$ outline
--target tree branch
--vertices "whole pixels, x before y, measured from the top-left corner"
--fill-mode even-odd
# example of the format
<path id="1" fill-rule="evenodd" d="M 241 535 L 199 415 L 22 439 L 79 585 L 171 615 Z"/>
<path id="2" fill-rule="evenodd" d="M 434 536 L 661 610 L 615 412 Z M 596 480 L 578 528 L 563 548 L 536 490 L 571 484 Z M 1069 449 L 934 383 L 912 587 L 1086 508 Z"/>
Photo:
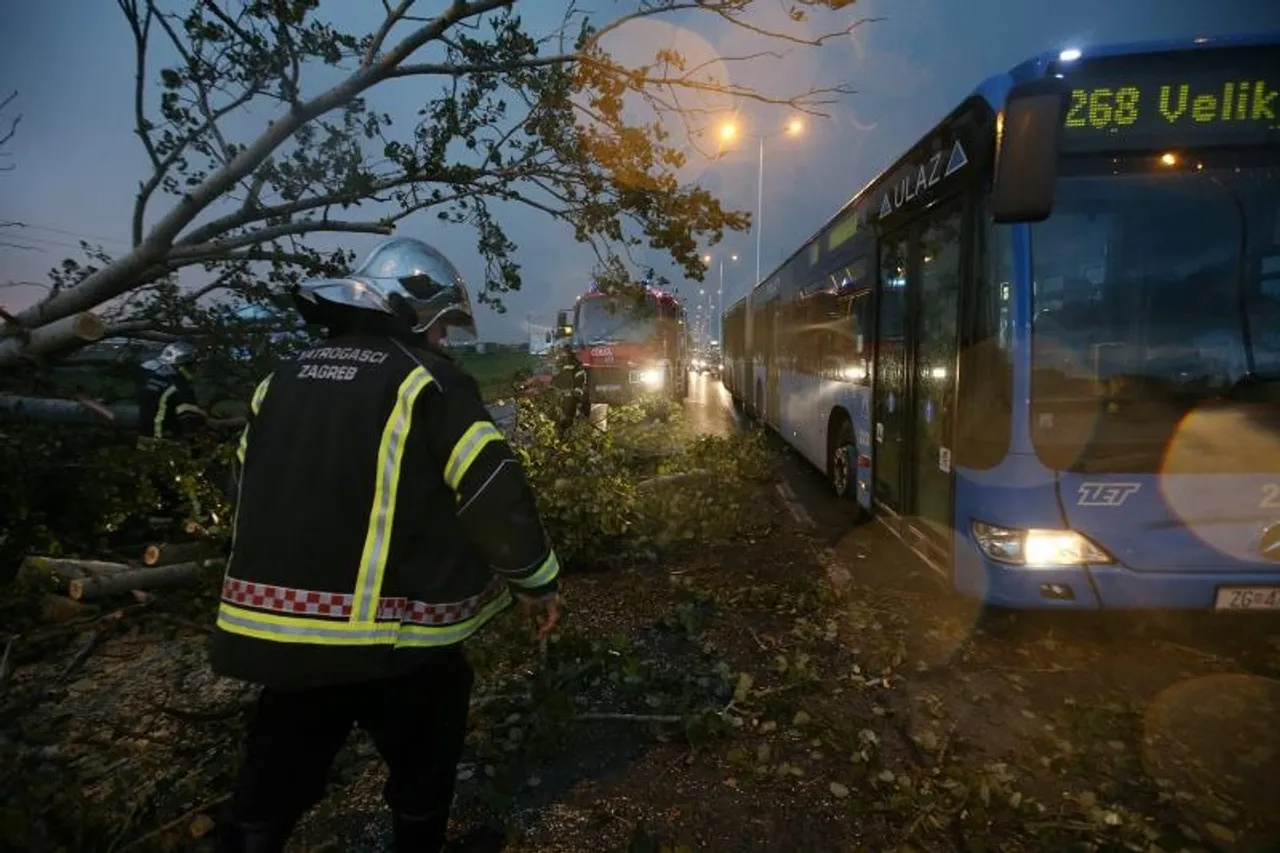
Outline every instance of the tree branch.
<path id="1" fill-rule="evenodd" d="M 512 0 L 453 0 L 447 10 L 409 35 L 369 67 L 360 69 L 341 82 L 299 106 L 271 125 L 252 143 L 239 151 L 232 161 L 191 189 L 153 228 L 141 244 L 115 263 L 88 276 L 76 286 L 31 307 L 17 315 L 22 326 L 34 327 L 68 316 L 119 295 L 135 285 L 138 275 L 164 260 L 164 256 L 178 234 L 204 210 L 257 168 L 304 124 L 350 101 L 377 83 L 415 51 L 460 21 L 509 4 Z M 0 363 L 5 362 L 7 348 L 0 345 Z M 0 341 L 11 332 L 0 328 Z"/>
<path id="2" fill-rule="evenodd" d="M 371 66 L 375 58 L 395 25 L 404 18 L 416 0 L 403 0 L 393 9 L 384 1 L 384 7 L 386 14 L 383 22 L 369 41 L 360 63 L 361 67 L 367 67 Z"/>
<path id="3" fill-rule="evenodd" d="M 284 237 L 302 235 L 319 231 L 330 232 L 365 233 L 387 235 L 393 232 L 392 227 L 382 222 L 354 222 L 320 219 L 286 223 L 263 228 L 244 234 L 212 242 L 185 245 L 172 249 L 167 256 L 168 263 L 186 265 L 201 260 L 226 258 L 234 250 L 246 247 L 252 247 Z"/>
<path id="4" fill-rule="evenodd" d="M 204 120 L 201 137 L 205 131 L 212 136 L 221 155 L 221 164 L 226 165 L 234 155 L 234 148 L 228 144 L 217 123 L 218 119 L 209 102 L 207 87 L 201 81 L 193 81 L 196 106 Z M 203 62 L 203 58 L 198 58 L 189 51 L 165 16 L 159 14 L 157 21 L 168 37 L 176 52 L 189 69 L 196 70 Z M 248 88 L 253 92 L 253 87 Z"/>
<path id="5" fill-rule="evenodd" d="M 14 118 L 10 120 L 8 128 L 0 132 L 0 148 L 9 143 L 15 136 L 19 125 L 22 119 L 22 114 L 18 114 Z M 4 111 L 18 96 L 18 92 L 15 90 L 0 100 L 0 116 Z M 13 166 L 0 166 L 0 171 L 9 171 L 13 169 Z"/>

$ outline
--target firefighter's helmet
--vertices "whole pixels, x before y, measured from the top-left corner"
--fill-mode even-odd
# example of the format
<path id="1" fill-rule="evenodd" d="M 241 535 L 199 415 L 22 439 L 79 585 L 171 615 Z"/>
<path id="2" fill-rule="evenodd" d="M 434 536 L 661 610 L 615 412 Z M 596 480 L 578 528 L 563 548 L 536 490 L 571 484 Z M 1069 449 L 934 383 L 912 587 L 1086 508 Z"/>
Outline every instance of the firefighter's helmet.
<path id="1" fill-rule="evenodd" d="M 197 359 L 197 353 L 195 347 L 184 341 L 177 341 L 167 345 L 156 359 L 162 366 L 179 367 L 194 363 Z"/>
<path id="2" fill-rule="evenodd" d="M 400 237 L 388 240 L 378 245 L 350 275 L 342 278 L 315 280 L 300 284 L 295 293 L 295 298 L 304 317 L 319 303 L 405 317 L 414 332 L 420 333 L 437 324 L 454 339 L 474 340 L 476 336 L 475 322 L 465 282 L 453 264 L 435 248 L 420 240 Z"/>

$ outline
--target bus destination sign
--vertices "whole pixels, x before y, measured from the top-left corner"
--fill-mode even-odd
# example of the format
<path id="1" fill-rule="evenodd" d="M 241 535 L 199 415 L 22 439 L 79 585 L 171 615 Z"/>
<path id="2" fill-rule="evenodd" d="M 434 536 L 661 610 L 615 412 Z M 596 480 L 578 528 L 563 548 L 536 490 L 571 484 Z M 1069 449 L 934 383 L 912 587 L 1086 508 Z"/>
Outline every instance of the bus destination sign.
<path id="1" fill-rule="evenodd" d="M 1280 141 L 1280 54 L 1248 48 L 1214 48 L 1171 53 L 1089 59 L 1058 67 L 1070 89 L 1064 121 L 1062 148 L 1065 153 L 1093 153 L 1243 145 L 1263 145 Z"/>

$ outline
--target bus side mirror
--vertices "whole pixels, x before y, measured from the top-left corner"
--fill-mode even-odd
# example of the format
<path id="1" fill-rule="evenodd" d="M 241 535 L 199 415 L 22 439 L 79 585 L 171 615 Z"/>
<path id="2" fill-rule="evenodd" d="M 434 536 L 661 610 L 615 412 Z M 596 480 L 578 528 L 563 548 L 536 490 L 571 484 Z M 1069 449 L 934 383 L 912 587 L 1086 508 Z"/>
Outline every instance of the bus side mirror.
<path id="1" fill-rule="evenodd" d="M 1053 207 L 1063 121 L 1068 92 L 1066 84 L 1059 78 L 1048 78 L 1019 85 L 1011 91 L 997 126 L 997 147 L 991 203 L 992 217 L 998 223 L 1040 222 L 1048 218 Z"/>

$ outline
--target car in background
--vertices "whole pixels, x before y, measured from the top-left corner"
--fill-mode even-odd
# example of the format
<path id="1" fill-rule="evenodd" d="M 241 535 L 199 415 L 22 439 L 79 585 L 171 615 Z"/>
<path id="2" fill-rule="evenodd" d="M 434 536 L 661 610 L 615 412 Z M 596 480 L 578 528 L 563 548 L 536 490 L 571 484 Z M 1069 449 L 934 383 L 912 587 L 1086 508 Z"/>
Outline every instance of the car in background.
<path id="1" fill-rule="evenodd" d="M 707 375 L 714 379 L 719 379 L 723 365 L 722 360 L 722 353 L 718 347 L 713 347 L 700 351 L 696 354 L 691 363 L 693 370 L 700 375 Z"/>

